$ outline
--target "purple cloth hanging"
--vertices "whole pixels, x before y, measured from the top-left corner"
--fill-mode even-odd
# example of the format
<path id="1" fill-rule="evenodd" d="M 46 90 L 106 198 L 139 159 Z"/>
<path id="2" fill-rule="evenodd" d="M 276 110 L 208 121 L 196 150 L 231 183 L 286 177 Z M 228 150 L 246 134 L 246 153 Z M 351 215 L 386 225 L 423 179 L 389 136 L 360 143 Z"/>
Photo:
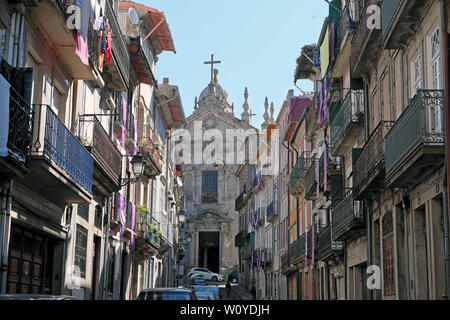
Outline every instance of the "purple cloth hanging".
<path id="1" fill-rule="evenodd" d="M 335 48 L 336 44 L 335 29 L 335 22 L 333 21 L 331 25 L 331 61 L 335 61 Z"/>
<path id="2" fill-rule="evenodd" d="M 316 181 L 316 194 L 318 199 L 320 195 L 320 170 L 319 161 L 317 161 L 315 165 L 316 165 L 315 171 L 316 175 L 315 179 Z"/>
<path id="3" fill-rule="evenodd" d="M 120 216 L 120 220 L 121 226 L 125 226 L 126 224 L 125 200 L 125 197 L 121 194 L 119 194 L 119 200 Z"/>
<path id="4" fill-rule="evenodd" d="M 325 94 L 324 101 L 323 111 L 324 113 L 324 118 L 327 119 L 329 115 L 328 112 L 328 103 L 327 99 L 328 85 L 328 79 L 329 78 L 325 77 L 324 82 L 324 96 Z"/>
<path id="5" fill-rule="evenodd" d="M 125 132 L 127 113 L 127 105 L 126 101 L 122 96 L 122 125 L 121 140 L 121 144 L 122 148 L 125 148 Z"/>
<path id="6" fill-rule="evenodd" d="M 327 149 L 327 145 L 325 142 L 324 157 L 324 190 L 326 193 L 327 189 L 327 185 L 328 183 L 327 176 L 328 158 Z"/>

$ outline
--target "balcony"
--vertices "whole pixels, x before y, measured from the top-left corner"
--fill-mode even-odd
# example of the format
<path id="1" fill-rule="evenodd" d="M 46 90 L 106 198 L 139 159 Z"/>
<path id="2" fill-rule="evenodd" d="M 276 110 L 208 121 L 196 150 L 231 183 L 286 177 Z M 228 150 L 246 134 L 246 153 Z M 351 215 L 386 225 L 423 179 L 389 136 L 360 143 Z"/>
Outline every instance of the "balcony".
<path id="1" fill-rule="evenodd" d="M 95 161 L 94 164 L 94 173 L 93 189 L 95 193 L 99 193 L 107 197 L 112 193 L 120 190 L 122 165 L 122 155 L 96 116 L 92 115 L 79 115 L 79 125 L 78 138 L 80 141 L 92 155 Z"/>
<path id="2" fill-rule="evenodd" d="M 343 250 L 343 242 L 337 242 L 332 240 L 332 229 L 330 224 L 320 231 L 318 239 L 318 259 L 325 261 L 329 257 L 333 255 L 339 255 Z"/>
<path id="3" fill-rule="evenodd" d="M 245 203 L 245 194 L 246 196 L 245 185 L 244 187 L 244 191 L 236 198 L 235 203 L 235 211 L 239 211 L 244 207 Z"/>
<path id="4" fill-rule="evenodd" d="M 308 107 L 306 111 L 305 122 L 305 127 L 306 133 L 305 135 L 306 141 L 310 142 L 314 140 L 317 136 L 318 130 L 320 127 L 318 123 L 318 110 L 319 100 L 318 93 L 317 95 L 316 93 L 314 102 Z"/>
<path id="5" fill-rule="evenodd" d="M 414 36 L 428 11 L 433 4 L 433 1 L 413 0 L 390 0 L 388 1 L 383 1 L 381 6 L 382 26 L 382 41 L 384 49 L 405 49 L 412 38 Z"/>
<path id="6" fill-rule="evenodd" d="M 54 54 L 58 59 L 67 69 L 71 77 L 75 79 L 86 80 L 97 80 L 97 76 L 90 63 L 84 64 L 81 59 L 76 53 L 76 43 L 74 35 L 76 34 L 73 30 L 69 30 L 66 23 L 69 17 L 67 10 L 68 6 L 75 4 L 75 0 L 52 0 L 48 1 L 39 1 L 39 5 L 32 5 L 27 7 L 27 12 L 31 18 L 31 28 L 35 28 L 39 33 L 44 34 L 49 38 L 49 42 L 54 46 Z"/>
<path id="7" fill-rule="evenodd" d="M 89 202 L 92 195 L 92 187 L 94 160 L 92 156 L 75 136 L 71 132 L 58 117 L 49 105 L 34 105 L 35 117 L 33 131 L 32 160 L 32 169 L 29 175 L 29 181 L 39 181 L 39 189 L 43 191 L 48 199 L 62 203 L 60 204 Z"/>
<path id="8" fill-rule="evenodd" d="M 139 252 L 145 256 L 151 256 L 157 253 L 160 248 L 160 236 L 157 231 L 159 227 L 157 221 L 153 218 L 149 212 L 143 212 L 139 211 L 137 214 L 136 225 L 136 237 L 135 244 L 136 248 Z"/>
<path id="9" fill-rule="evenodd" d="M 319 182 L 320 190 L 325 190 L 325 168 L 326 166 L 327 182 L 327 193 L 329 193 L 331 188 L 331 181 L 330 176 L 335 175 L 342 175 L 341 161 L 339 157 L 330 157 L 328 153 L 326 161 L 325 163 L 325 151 L 321 156 L 319 160 Z"/>
<path id="10" fill-rule="evenodd" d="M 289 184 L 290 188 L 290 192 L 292 195 L 296 195 L 300 194 L 303 190 L 304 183 L 304 179 L 306 175 L 308 169 L 309 161 L 309 152 L 303 152 L 302 154 L 297 161 L 297 162 L 292 172 L 291 172 Z"/>
<path id="11" fill-rule="evenodd" d="M 374 191 L 385 189 L 385 138 L 392 126 L 392 122 L 388 122 L 382 121 L 376 128 L 369 138 L 360 154 L 353 165 L 353 178 L 354 194 L 356 198 L 364 199 L 368 196 L 372 195 Z"/>
<path id="12" fill-rule="evenodd" d="M 146 162 L 144 174 L 150 178 L 154 178 L 162 173 L 163 164 L 162 149 L 162 145 L 156 133 L 149 124 L 146 129 L 146 136 L 138 139 L 138 146 L 139 150 L 146 160 Z"/>
<path id="13" fill-rule="evenodd" d="M 244 243 L 244 233 L 245 232 L 241 231 L 235 236 L 235 247 L 243 247 Z"/>
<path id="14" fill-rule="evenodd" d="M 283 273 L 285 273 L 290 266 L 290 264 L 289 251 L 285 251 L 281 256 L 281 268 Z"/>
<path id="15" fill-rule="evenodd" d="M 313 242 L 314 244 L 314 257 L 317 257 L 317 255 L 318 249 L 317 251 L 318 243 L 318 239 L 319 239 L 317 230 L 315 229 L 314 228 L 314 233 L 312 229 L 307 233 L 307 254 L 309 259 L 312 259 L 313 249 Z"/>
<path id="16" fill-rule="evenodd" d="M 33 111 L 25 95 L 29 98 L 31 91 L 31 86 L 27 89 L 25 83 L 16 83 L 18 79 L 31 79 L 32 69 L 12 69 L 5 61 L 0 58 L 0 68 L 1 74 L 10 85 L 9 93 L 9 97 L 5 99 L 5 105 L 0 105 L 0 109 L 4 110 L 9 110 L 9 119 L 5 121 L 6 125 L 3 129 L 8 132 L 7 140 L 1 142 L 6 144 L 6 150 L 4 150 L 4 154 L 0 155 L 0 161 L 4 166 L 0 166 L 0 175 L 8 175 L 13 172 L 20 175 L 27 173 L 29 169 L 30 161 L 32 138 Z"/>
<path id="17" fill-rule="evenodd" d="M 334 156 L 343 156 L 348 148 L 351 148 L 359 137 L 363 132 L 364 104 L 364 94 L 363 90 L 350 90 L 347 95 L 340 109 L 337 113 L 331 125 L 331 154 Z"/>
<path id="18" fill-rule="evenodd" d="M 267 208 L 266 217 L 268 218 L 266 218 L 268 222 L 271 222 L 278 216 L 279 212 L 279 206 L 278 201 L 272 201 Z"/>
<path id="19" fill-rule="evenodd" d="M 306 235 L 305 233 L 302 235 L 295 241 L 289 246 L 289 254 L 290 262 L 291 264 L 295 264 L 300 262 L 302 257 L 304 257 L 306 253 L 306 246 L 305 239 Z"/>
<path id="20" fill-rule="evenodd" d="M 336 58 L 332 73 L 332 78 L 338 78 L 344 76 L 346 70 L 348 70 L 348 58 L 351 53 L 351 41 L 353 37 L 356 26 L 360 16 L 361 6 L 361 0 L 349 0 L 345 5 L 338 22 L 336 26 L 336 33 L 335 56 Z M 353 18 L 351 22 L 351 20 L 349 17 L 349 12 Z"/>
<path id="21" fill-rule="evenodd" d="M 364 217 L 362 207 L 362 202 L 355 200 L 351 189 L 348 189 L 344 197 L 336 206 L 332 208 L 332 240 L 339 241 L 347 239 L 353 236 L 354 232 L 363 231 L 365 230 Z"/>
<path id="22" fill-rule="evenodd" d="M 317 160 L 315 159 L 311 159 L 310 161 L 310 165 L 305 178 L 305 198 L 308 200 L 316 200 L 317 198 L 317 192 L 316 185 L 317 187 L 316 172 L 316 166 Z"/>
<path id="23" fill-rule="evenodd" d="M 110 81 L 106 82 L 107 86 L 116 91 L 126 91 L 129 83 L 131 62 L 127 47 L 124 40 L 120 26 L 113 8 L 112 9 L 111 1 L 105 1 L 105 16 L 108 18 L 110 27 L 112 32 L 112 56 L 111 63 L 105 63 L 102 71 L 108 73 Z"/>
<path id="24" fill-rule="evenodd" d="M 443 165 L 445 153 L 444 126 L 444 91 L 440 90 L 419 90 L 415 97 L 411 100 L 409 105 L 403 112 L 387 135 L 385 141 L 386 147 L 386 187 L 393 188 L 408 188 L 417 184 L 422 177 L 426 177 L 429 173 Z"/>
<path id="25" fill-rule="evenodd" d="M 351 67 L 353 78 L 362 78 L 362 75 L 368 72 L 373 65 L 377 61 L 381 48 L 381 31 L 374 27 L 369 29 L 370 19 L 373 19 L 373 13 L 367 9 L 371 6 L 380 6 L 382 0 L 366 0 L 363 11 L 351 43 Z"/>
<path id="26" fill-rule="evenodd" d="M 154 74 L 154 66 L 155 62 L 152 53 L 148 44 L 149 40 L 147 39 L 144 43 L 142 37 L 137 37 L 135 38 L 130 38 L 128 46 L 128 51 L 131 58 L 131 63 L 136 71 L 137 77 L 137 82 L 138 82 L 156 87 L 157 85 L 157 81 Z"/>

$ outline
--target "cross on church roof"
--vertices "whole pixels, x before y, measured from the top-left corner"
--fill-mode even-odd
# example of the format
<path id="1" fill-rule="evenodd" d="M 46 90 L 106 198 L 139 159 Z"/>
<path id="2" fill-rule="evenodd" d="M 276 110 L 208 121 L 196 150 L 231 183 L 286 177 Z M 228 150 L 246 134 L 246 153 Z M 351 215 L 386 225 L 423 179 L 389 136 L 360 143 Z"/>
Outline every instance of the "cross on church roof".
<path id="1" fill-rule="evenodd" d="M 210 64 L 211 66 L 211 83 L 214 83 L 214 64 L 219 64 L 222 62 L 220 61 L 214 61 L 214 54 L 211 54 L 211 61 L 207 61 L 203 63 L 206 64 Z"/>

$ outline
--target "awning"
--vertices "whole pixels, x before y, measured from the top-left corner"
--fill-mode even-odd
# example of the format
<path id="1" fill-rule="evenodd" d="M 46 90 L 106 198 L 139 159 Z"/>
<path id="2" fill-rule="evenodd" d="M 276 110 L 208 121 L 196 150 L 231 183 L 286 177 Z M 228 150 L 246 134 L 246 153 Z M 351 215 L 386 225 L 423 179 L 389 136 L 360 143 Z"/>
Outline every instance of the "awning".
<path id="1" fill-rule="evenodd" d="M 157 37 L 162 51 L 169 51 L 176 52 L 170 30 L 166 19 L 164 13 L 150 7 L 130 1 L 119 1 L 119 8 L 128 8 L 132 7 L 138 10 L 143 11 L 147 11 L 153 27 L 159 26 L 154 32 Z"/>

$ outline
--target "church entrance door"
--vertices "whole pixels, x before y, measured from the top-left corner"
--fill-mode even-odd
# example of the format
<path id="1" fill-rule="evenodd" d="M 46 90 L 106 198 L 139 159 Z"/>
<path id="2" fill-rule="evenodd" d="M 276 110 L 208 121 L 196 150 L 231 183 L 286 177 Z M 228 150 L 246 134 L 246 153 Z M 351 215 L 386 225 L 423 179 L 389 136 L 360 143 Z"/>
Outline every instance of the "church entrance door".
<path id="1" fill-rule="evenodd" d="M 199 267 L 206 268 L 215 273 L 219 273 L 220 261 L 219 263 L 220 257 L 220 243 L 219 232 L 199 232 Z"/>

